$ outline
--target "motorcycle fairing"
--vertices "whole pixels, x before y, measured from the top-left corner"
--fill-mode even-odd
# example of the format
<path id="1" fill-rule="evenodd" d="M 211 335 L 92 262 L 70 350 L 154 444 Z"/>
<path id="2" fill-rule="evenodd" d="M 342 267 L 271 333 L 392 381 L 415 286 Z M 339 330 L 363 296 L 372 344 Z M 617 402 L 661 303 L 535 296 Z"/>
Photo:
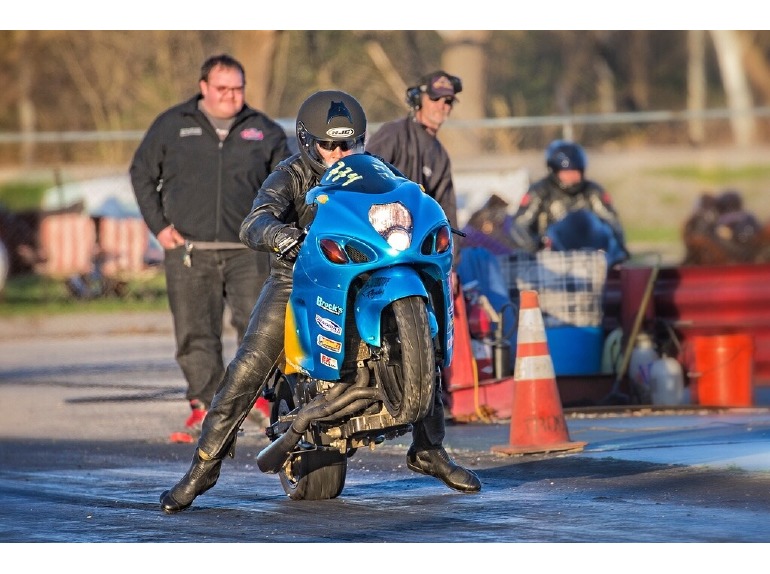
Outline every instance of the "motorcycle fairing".
<path id="1" fill-rule="evenodd" d="M 444 366 L 451 362 L 453 337 L 453 300 L 450 281 L 452 248 L 439 254 L 434 249 L 436 231 L 449 224 L 438 202 L 423 192 L 419 184 L 393 174 L 385 164 L 370 154 L 354 154 L 338 162 L 328 170 L 317 187 L 307 191 L 306 202 L 314 206 L 315 216 L 295 262 L 293 288 L 286 314 L 285 344 L 287 368 L 324 380 L 338 380 L 345 355 L 345 326 L 355 324 L 363 340 L 376 347 L 380 337 L 380 312 L 391 302 L 404 296 L 417 295 L 427 298 L 432 334 L 438 337 L 444 351 Z M 405 206 L 412 215 L 411 246 L 401 251 L 392 248 L 369 222 L 369 211 L 373 204 L 397 203 Z M 331 240 L 356 257 L 344 264 L 336 264 L 327 259 L 321 247 L 322 240 Z M 349 306 L 355 300 L 355 321 L 348 322 Z M 351 290 L 361 290 L 349 297 Z M 334 325 L 341 328 L 339 335 Z"/>
<path id="2" fill-rule="evenodd" d="M 381 311 L 395 300 L 414 295 L 423 296 L 429 303 L 429 297 L 422 279 L 412 268 L 400 266 L 388 268 L 374 272 L 363 287 L 357 294 L 355 302 L 355 318 L 357 327 L 364 341 L 371 345 L 379 347 L 381 343 L 380 339 L 381 329 Z M 438 333 L 438 325 L 433 307 L 428 304 L 431 336 L 435 337 Z"/>

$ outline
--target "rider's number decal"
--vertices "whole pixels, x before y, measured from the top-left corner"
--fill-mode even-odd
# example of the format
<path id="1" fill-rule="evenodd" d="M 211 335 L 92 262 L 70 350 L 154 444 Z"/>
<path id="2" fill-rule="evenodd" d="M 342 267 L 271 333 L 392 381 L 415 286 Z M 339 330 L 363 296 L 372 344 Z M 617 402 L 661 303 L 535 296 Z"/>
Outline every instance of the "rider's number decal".
<path id="1" fill-rule="evenodd" d="M 337 166 L 331 169 L 327 175 L 327 179 L 332 182 L 336 183 L 341 179 L 346 180 L 340 185 L 343 187 L 364 177 L 353 172 L 352 168 L 346 167 L 343 162 L 338 162 Z"/>
<path id="2" fill-rule="evenodd" d="M 339 161 L 334 167 L 330 169 L 324 177 L 329 182 L 337 183 L 336 182 L 341 179 L 345 181 L 340 185 L 344 187 L 353 182 L 364 178 L 363 176 L 354 172 L 352 168 L 346 166 L 345 161 Z M 390 179 L 395 179 L 395 174 L 384 166 L 373 164 L 371 166 L 377 171 L 380 176 Z"/>

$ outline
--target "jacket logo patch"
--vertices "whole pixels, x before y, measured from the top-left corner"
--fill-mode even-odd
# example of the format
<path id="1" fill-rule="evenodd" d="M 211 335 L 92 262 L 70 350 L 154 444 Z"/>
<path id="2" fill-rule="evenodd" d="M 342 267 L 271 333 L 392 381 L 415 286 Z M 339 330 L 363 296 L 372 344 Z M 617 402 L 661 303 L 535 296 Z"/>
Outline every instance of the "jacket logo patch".
<path id="1" fill-rule="evenodd" d="M 256 141 L 260 141 L 264 140 L 264 133 L 260 130 L 256 128 L 245 128 L 240 133 L 241 138 L 245 140 Z"/>
<path id="2" fill-rule="evenodd" d="M 190 127 L 188 128 L 181 128 L 179 132 L 179 138 L 185 137 L 192 136 L 202 136 L 202 127 Z"/>

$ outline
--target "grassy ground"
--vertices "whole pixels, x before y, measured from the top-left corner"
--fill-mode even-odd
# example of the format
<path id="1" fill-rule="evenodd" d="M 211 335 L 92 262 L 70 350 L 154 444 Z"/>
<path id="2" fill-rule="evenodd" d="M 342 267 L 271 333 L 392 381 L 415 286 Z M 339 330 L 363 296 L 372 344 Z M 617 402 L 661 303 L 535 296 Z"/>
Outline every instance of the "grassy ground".
<path id="1" fill-rule="evenodd" d="M 0 296 L 0 317 L 8 317 L 12 316 L 78 313 L 107 313 L 117 311 L 145 311 L 168 310 L 165 286 L 165 277 L 162 272 L 154 271 L 141 277 L 129 280 L 115 289 L 107 289 L 104 293 L 90 297 L 76 296 L 68 287 L 64 279 L 55 279 L 33 274 L 18 275 L 10 278 Z"/>

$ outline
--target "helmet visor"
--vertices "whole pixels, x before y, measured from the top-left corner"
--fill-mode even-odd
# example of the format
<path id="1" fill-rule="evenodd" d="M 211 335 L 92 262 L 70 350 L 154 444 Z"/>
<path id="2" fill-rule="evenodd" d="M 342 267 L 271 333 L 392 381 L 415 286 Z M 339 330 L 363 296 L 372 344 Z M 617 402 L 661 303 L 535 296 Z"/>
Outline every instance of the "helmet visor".
<path id="1" fill-rule="evenodd" d="M 355 139 L 337 140 L 319 140 L 316 142 L 319 147 L 320 148 L 326 151 L 332 151 L 339 148 L 344 152 L 353 151 L 360 154 L 363 150 L 363 141 L 360 137 Z"/>

